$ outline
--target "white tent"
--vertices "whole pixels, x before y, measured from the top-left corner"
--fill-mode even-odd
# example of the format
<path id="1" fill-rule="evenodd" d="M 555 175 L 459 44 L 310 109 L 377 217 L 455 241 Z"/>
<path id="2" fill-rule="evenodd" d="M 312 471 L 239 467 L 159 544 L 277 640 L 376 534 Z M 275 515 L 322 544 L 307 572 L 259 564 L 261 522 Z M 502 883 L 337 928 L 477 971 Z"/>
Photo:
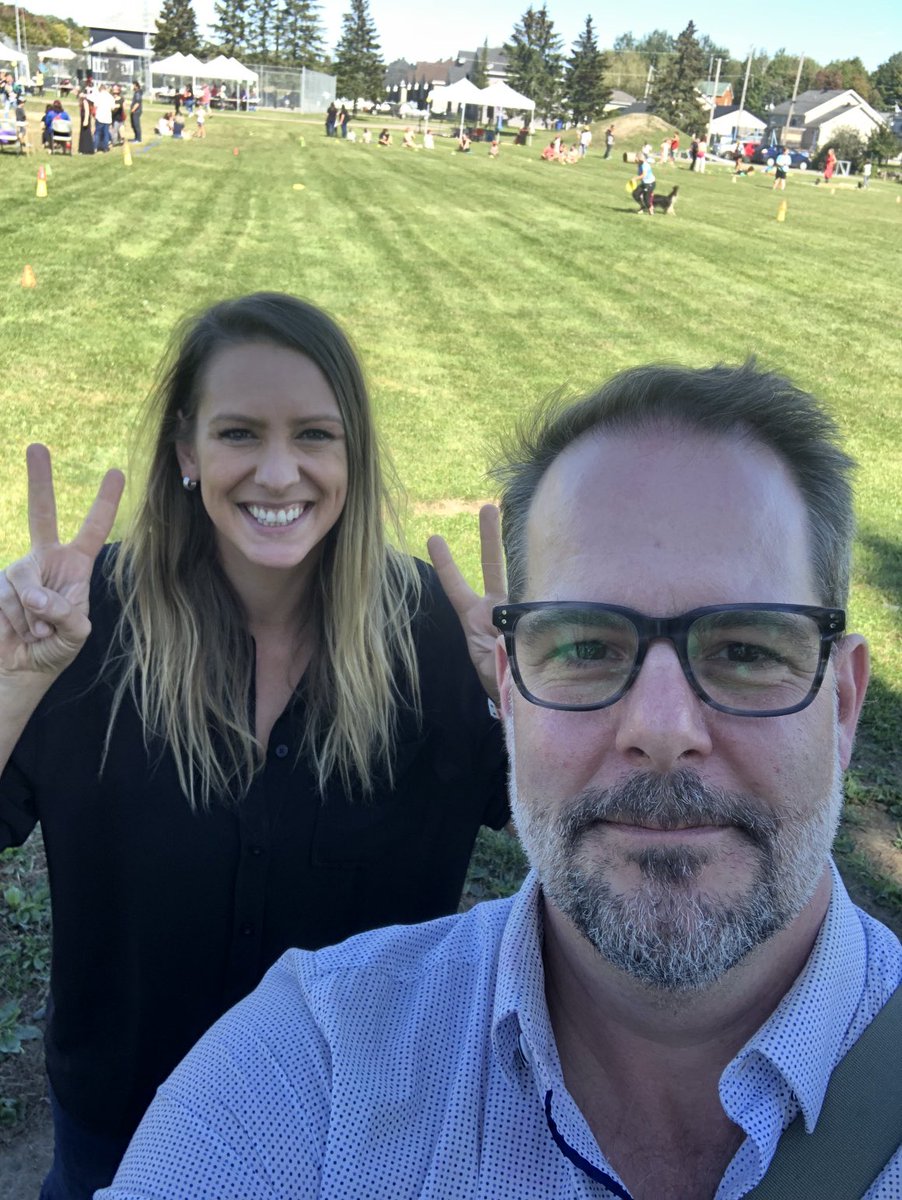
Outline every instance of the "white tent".
<path id="1" fill-rule="evenodd" d="M 483 106 L 483 92 L 464 76 L 453 84 L 433 89 L 429 97 L 429 104 L 433 107 L 433 111 L 442 109 L 449 104 L 460 109 L 460 127 L 462 133 L 464 107 L 468 104 Z"/>
<path id="2" fill-rule="evenodd" d="M 151 74 L 172 75 L 184 75 L 191 74 L 188 58 L 179 51 L 151 64 Z"/>
<path id="3" fill-rule="evenodd" d="M 196 69 L 196 75 L 200 78 L 258 83 L 258 74 L 245 66 L 233 58 L 220 55 Z"/>
<path id="4" fill-rule="evenodd" d="M 0 62 L 13 64 L 14 63 L 25 67 L 26 71 L 28 67 L 28 59 L 26 54 L 12 47 L 0 43 Z"/>
<path id="5" fill-rule="evenodd" d="M 152 56 L 152 52 L 131 46 L 115 36 L 111 36 L 88 46 L 84 49 L 86 54 L 107 55 L 122 57 L 131 57 L 146 58 Z"/>
<path id="6" fill-rule="evenodd" d="M 535 102 L 511 88 L 506 82 L 498 80 L 480 91 L 480 102 L 485 108 L 489 106 L 506 110 L 522 111 L 527 110 L 534 113 L 535 107 Z"/>
<path id="7" fill-rule="evenodd" d="M 55 62 L 64 62 L 74 60 L 77 56 L 75 52 L 68 48 L 62 47 L 54 47 L 39 52 L 37 56 L 38 60 L 47 60 Z"/>

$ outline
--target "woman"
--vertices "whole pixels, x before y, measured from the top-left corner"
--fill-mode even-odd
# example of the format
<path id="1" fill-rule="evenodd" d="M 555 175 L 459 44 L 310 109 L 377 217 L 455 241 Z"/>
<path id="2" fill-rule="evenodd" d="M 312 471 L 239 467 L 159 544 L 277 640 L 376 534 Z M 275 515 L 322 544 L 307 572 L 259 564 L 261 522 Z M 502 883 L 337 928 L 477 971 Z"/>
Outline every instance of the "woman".
<path id="1" fill-rule="evenodd" d="M 260 294 L 218 304 L 187 327 L 148 411 L 151 445 L 146 486 L 121 545 L 104 548 L 124 483 L 118 471 L 109 473 L 79 534 L 68 546 L 57 542 L 49 455 L 41 446 L 29 449 L 30 554 L 0 575 L 0 790 L 0 845 L 21 843 L 40 819 L 53 888 L 54 948 L 46 1046 L 57 1151 L 43 1198 L 81 1197 L 106 1184 L 156 1087 L 209 1024 L 252 988 L 287 946 L 319 947 L 371 926 L 425 919 L 455 910 L 477 827 L 506 821 L 501 743 L 456 616 L 431 569 L 389 548 L 382 521 L 386 495 L 365 384 L 348 339 L 322 311 L 288 296 Z M 474 598 L 438 554 L 462 614 Z"/>
<path id="2" fill-rule="evenodd" d="M 78 150 L 79 155 L 94 154 L 95 150 L 94 142 L 93 113 L 91 101 L 86 90 L 82 89 L 78 96 L 80 123 Z"/>
<path id="3" fill-rule="evenodd" d="M 832 178 L 835 172 L 837 163 L 837 157 L 832 147 L 827 150 L 825 161 L 823 176 L 825 181 L 829 182 Z"/>

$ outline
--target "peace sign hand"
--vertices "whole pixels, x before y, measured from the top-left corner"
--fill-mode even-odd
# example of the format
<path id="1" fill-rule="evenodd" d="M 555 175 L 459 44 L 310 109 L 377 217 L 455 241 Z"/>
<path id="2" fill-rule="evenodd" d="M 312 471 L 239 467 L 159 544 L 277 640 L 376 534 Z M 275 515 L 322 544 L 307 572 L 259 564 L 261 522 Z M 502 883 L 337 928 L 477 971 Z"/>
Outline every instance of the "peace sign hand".
<path id="1" fill-rule="evenodd" d="M 485 593 L 482 597 L 470 587 L 456 563 L 444 538 L 435 535 L 428 539 L 427 548 L 443 588 L 458 616 L 467 639 L 470 656 L 487 694 L 497 702 L 499 698 L 495 666 L 495 648 L 498 632 L 492 623 L 492 608 L 507 601 L 506 577 L 500 527 L 500 514 L 496 505 L 483 505 L 479 515 L 482 568 Z"/>
<path id="2" fill-rule="evenodd" d="M 56 678 L 74 660 L 90 633 L 89 608 L 89 587 L 93 565 L 113 526 L 124 485 L 124 476 L 117 469 L 107 472 L 89 512 L 74 539 L 65 545 L 59 541 L 50 455 L 46 447 L 36 444 L 27 448 L 28 512 L 31 547 L 29 553 L 0 573 L 0 679 L 30 673 Z"/>

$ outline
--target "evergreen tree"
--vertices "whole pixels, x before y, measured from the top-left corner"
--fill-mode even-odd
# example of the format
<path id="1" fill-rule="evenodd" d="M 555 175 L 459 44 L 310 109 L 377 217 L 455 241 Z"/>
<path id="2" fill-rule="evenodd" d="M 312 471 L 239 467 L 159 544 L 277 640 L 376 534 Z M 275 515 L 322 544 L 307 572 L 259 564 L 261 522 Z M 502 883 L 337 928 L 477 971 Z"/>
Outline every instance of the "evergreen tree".
<path id="1" fill-rule="evenodd" d="M 535 102 L 537 112 L 547 121 L 559 111 L 562 88 L 562 39 L 555 33 L 553 22 L 548 15 L 547 8 L 544 3 L 540 9 L 529 8 L 515 28 L 510 42 L 505 45 L 508 62 L 508 80 L 511 86 Z"/>
<path id="2" fill-rule="evenodd" d="M 377 32 L 370 16 L 367 0 L 351 0 L 351 9 L 342 18 L 342 34 L 335 52 L 336 85 L 338 94 L 352 99 L 356 113 L 358 100 L 362 99 L 376 102 L 384 98 L 385 65 L 382 59 Z"/>
<path id="3" fill-rule="evenodd" d="M 488 86 L 488 40 L 486 39 L 483 45 L 476 54 L 473 65 L 468 76 L 471 82 L 478 88 L 483 89 Z"/>
<path id="4" fill-rule="evenodd" d="M 248 39 L 248 16 L 249 0 L 216 0 L 214 9 L 217 20 L 212 27 L 221 52 L 228 56 L 239 56 L 244 54 Z"/>
<path id="5" fill-rule="evenodd" d="M 599 50 L 591 16 L 587 16 L 584 29 L 575 43 L 567 65 L 564 87 L 565 100 L 572 112 L 574 121 L 579 123 L 590 122 L 601 116 L 611 96 L 611 90 L 604 81 L 608 67 L 608 56 Z"/>
<path id="6" fill-rule="evenodd" d="M 279 58 L 288 65 L 313 69 L 321 69 L 323 62 L 323 37 L 319 14 L 319 6 L 310 0 L 284 0 L 277 28 L 278 36 Z"/>
<path id="7" fill-rule="evenodd" d="M 895 52 L 886 61 L 878 66 L 871 76 L 871 82 L 881 104 L 888 107 L 894 104 L 902 104 L 902 52 Z"/>
<path id="8" fill-rule="evenodd" d="M 700 129 L 706 124 L 707 115 L 699 99 L 698 86 L 705 74 L 707 64 L 697 39 L 694 24 L 691 20 L 676 40 L 674 53 L 668 56 L 656 73 L 649 99 L 649 109 L 661 117 L 668 123 L 690 132 Z"/>
<path id="9" fill-rule="evenodd" d="M 179 52 L 186 54 L 198 53 L 200 46 L 196 17 L 191 0 L 164 0 L 156 24 L 156 33 L 153 40 L 154 54 L 158 59 Z"/>
<path id="10" fill-rule="evenodd" d="M 261 61 L 268 61 L 273 58 L 277 27 L 281 18 L 277 8 L 277 0 L 250 0 L 247 15 L 246 51 L 249 57 Z"/>

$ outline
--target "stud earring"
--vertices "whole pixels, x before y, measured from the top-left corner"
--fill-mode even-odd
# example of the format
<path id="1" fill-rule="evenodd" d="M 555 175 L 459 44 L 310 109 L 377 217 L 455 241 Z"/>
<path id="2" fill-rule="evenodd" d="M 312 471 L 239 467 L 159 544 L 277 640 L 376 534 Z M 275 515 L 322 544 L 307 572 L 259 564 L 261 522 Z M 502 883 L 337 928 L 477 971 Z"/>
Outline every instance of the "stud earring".
<path id="1" fill-rule="evenodd" d="M 197 489 L 198 484 L 198 480 L 192 480 L 189 476 L 185 475 L 182 479 L 182 485 L 185 490 L 191 492 Z"/>

